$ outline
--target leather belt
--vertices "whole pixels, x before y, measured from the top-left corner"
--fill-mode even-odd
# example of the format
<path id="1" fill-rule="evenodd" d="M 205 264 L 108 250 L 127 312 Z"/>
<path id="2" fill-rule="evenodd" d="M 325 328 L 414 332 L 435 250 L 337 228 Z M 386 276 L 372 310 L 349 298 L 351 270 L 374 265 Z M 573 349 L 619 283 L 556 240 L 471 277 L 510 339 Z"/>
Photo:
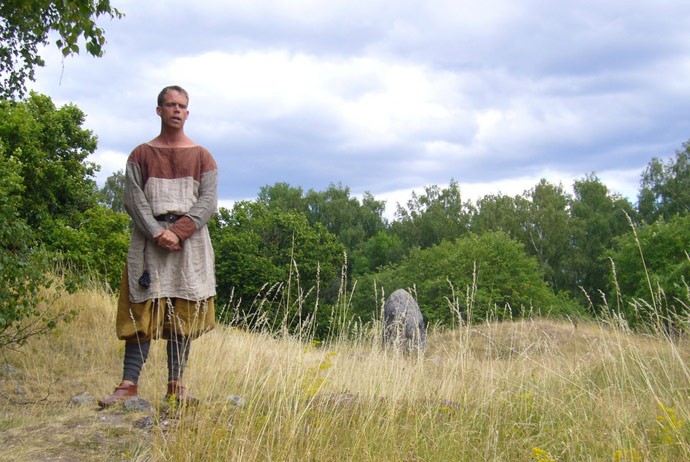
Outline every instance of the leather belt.
<path id="1" fill-rule="evenodd" d="M 170 213 L 166 213 L 168 214 L 158 215 L 160 216 L 155 216 L 156 221 L 162 221 L 170 223 L 174 223 L 184 215 L 177 215 Z"/>

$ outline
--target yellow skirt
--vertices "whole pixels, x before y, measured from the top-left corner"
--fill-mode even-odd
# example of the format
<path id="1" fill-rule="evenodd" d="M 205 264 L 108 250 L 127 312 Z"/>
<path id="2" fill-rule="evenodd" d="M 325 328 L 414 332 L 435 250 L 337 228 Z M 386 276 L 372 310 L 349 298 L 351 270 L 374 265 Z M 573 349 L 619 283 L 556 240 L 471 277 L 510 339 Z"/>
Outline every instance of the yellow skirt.
<path id="1" fill-rule="evenodd" d="M 173 333 L 193 339 L 215 328 L 214 297 L 199 301 L 193 301 L 177 298 L 166 298 L 150 299 L 142 303 L 132 303 L 129 299 L 127 268 L 125 267 L 121 284 L 116 321 L 116 332 L 119 339 L 136 343 L 143 342 L 153 339 L 170 339 Z"/>

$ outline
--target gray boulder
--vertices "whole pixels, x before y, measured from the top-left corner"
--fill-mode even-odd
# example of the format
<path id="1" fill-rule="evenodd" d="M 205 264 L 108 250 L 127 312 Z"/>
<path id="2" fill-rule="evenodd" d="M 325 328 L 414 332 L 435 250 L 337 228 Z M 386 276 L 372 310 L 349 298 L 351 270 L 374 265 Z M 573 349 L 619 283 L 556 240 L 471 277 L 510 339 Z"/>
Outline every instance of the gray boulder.
<path id="1" fill-rule="evenodd" d="M 123 401 L 123 405 L 126 411 L 133 412 L 146 412 L 152 409 L 153 407 L 149 402 L 139 397 L 130 397 Z"/>
<path id="2" fill-rule="evenodd" d="M 71 398 L 71 403 L 77 405 L 88 405 L 95 404 L 95 398 L 87 391 L 84 392 Z"/>
<path id="3" fill-rule="evenodd" d="M 409 352 L 420 352 L 426 350 L 426 336 L 423 316 L 418 304 L 410 294 L 404 289 L 398 289 L 389 296 L 384 305 L 384 313 L 383 344 L 385 348 L 392 348 Z"/>

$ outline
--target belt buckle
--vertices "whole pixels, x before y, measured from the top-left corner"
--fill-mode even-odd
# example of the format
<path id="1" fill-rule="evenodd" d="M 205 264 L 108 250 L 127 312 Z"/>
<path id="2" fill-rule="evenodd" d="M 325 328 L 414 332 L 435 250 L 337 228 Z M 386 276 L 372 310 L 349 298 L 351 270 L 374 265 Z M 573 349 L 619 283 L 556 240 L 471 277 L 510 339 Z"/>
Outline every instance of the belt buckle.
<path id="1" fill-rule="evenodd" d="M 165 213 L 165 220 L 170 223 L 175 223 L 176 219 L 177 221 L 177 217 L 176 215 L 171 213 L 167 213 L 166 215 Z"/>

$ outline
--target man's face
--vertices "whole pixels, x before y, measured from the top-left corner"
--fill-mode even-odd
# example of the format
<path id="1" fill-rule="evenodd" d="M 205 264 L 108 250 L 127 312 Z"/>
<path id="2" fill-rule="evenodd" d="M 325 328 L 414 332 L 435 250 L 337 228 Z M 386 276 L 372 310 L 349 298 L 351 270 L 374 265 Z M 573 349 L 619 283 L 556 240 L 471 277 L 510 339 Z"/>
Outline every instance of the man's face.
<path id="1" fill-rule="evenodd" d="M 156 110 L 162 121 L 163 125 L 172 128 L 182 128 L 189 115 L 187 108 L 188 101 L 184 94 L 181 93 L 174 90 L 169 90 L 164 95 L 162 106 L 158 106 Z"/>

